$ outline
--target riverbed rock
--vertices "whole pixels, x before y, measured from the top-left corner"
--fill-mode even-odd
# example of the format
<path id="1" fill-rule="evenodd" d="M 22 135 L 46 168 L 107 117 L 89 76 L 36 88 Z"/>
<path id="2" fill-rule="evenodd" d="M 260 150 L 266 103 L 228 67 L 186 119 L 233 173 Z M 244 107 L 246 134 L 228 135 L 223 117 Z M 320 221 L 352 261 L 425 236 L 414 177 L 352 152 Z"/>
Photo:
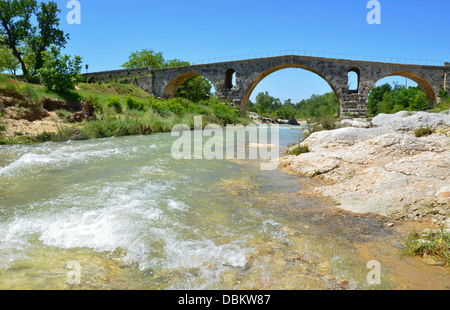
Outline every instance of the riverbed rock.
<path id="1" fill-rule="evenodd" d="M 356 119 L 344 119 L 341 121 L 337 123 L 338 127 L 349 127 L 366 128 L 370 128 L 372 125 L 372 123 L 368 120 L 364 118 L 360 118 Z"/>
<path id="2" fill-rule="evenodd" d="M 309 146 L 310 152 L 296 156 L 287 156 L 281 160 L 281 165 L 300 175 L 312 177 L 319 177 L 333 182 L 314 188 L 319 194 L 332 198 L 340 208 L 357 213 L 373 213 L 385 216 L 419 218 L 429 214 L 442 222 L 450 217 L 450 198 L 448 194 L 450 181 L 450 120 L 446 114 L 420 112 L 410 116 L 406 112 L 388 116 L 381 116 L 374 119 L 377 126 L 372 128 L 355 128 L 351 127 L 314 133 L 301 144 Z M 419 138 L 414 136 L 413 130 L 424 126 L 441 129 L 435 134 Z"/>
<path id="3" fill-rule="evenodd" d="M 300 125 L 296 119 L 292 118 L 288 120 L 287 123 L 287 124 L 296 126 L 300 126 Z"/>
<path id="4" fill-rule="evenodd" d="M 417 129 L 422 128 L 428 127 L 434 129 L 440 126 L 450 126 L 450 114 L 446 113 L 439 113 L 417 112 L 401 111 L 395 114 L 380 114 L 372 119 L 372 125 L 378 127 L 383 127 L 390 130 L 396 130 L 409 131 Z"/>

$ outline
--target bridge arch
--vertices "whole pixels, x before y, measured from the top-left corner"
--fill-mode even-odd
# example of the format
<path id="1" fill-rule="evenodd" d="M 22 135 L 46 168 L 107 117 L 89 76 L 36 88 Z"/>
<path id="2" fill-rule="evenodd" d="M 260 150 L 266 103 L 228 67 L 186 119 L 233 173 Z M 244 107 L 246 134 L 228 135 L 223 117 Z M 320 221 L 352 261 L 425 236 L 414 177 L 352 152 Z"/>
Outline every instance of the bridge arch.
<path id="1" fill-rule="evenodd" d="M 437 103 L 437 96 L 435 91 L 431 84 L 423 77 L 416 73 L 408 71 L 398 71 L 386 75 L 379 78 L 367 89 L 366 99 L 371 89 L 381 80 L 387 77 L 398 76 L 404 77 L 409 79 L 417 83 L 418 85 L 423 91 L 428 99 L 430 109 Z"/>
<path id="2" fill-rule="evenodd" d="M 175 94 L 182 84 L 193 78 L 197 77 L 201 77 L 205 79 L 211 84 L 212 90 L 216 90 L 216 84 L 215 86 L 214 82 L 204 75 L 199 73 L 193 72 L 188 72 L 186 73 L 182 73 L 177 75 L 169 81 L 165 87 L 164 86 L 163 97 L 165 99 L 169 99 L 175 97 Z"/>
<path id="3" fill-rule="evenodd" d="M 200 75 L 201 74 L 189 72 L 191 73 L 184 73 L 177 76 L 170 81 L 165 88 L 163 94 L 163 98 L 166 99 L 173 98 L 181 85 L 188 80 L 195 77 L 200 76 Z"/>
<path id="4" fill-rule="evenodd" d="M 359 68 L 357 67 L 350 67 L 348 71 L 348 81 L 349 91 L 354 93 L 358 93 L 360 84 L 360 80 L 361 72 Z"/>
<path id="5" fill-rule="evenodd" d="M 233 77 L 236 73 L 235 69 L 231 68 L 230 68 L 226 70 L 225 77 L 225 89 L 232 89 L 234 87 L 233 82 Z"/>
<path id="6" fill-rule="evenodd" d="M 283 64 L 274 66 L 264 71 L 259 74 L 254 78 L 252 80 L 246 88 L 241 102 L 241 111 L 242 115 L 245 115 L 247 110 L 247 104 L 249 100 L 251 95 L 258 84 L 265 78 L 271 74 L 283 69 L 294 68 L 304 69 L 305 70 L 313 73 L 319 76 L 328 83 L 328 84 L 338 97 L 339 104 L 341 105 L 341 100 L 339 97 L 338 88 L 326 77 L 322 74 L 316 70 L 310 67 L 294 63 Z"/>

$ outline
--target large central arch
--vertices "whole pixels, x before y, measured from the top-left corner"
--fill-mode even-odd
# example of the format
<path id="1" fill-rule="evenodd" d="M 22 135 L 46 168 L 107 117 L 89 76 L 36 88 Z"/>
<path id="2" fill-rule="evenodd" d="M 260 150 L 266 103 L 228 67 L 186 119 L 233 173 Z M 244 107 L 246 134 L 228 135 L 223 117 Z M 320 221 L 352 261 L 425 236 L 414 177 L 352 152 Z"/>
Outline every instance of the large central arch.
<path id="1" fill-rule="evenodd" d="M 294 63 L 287 63 L 285 64 L 277 65 L 270 68 L 257 75 L 250 83 L 246 88 L 242 99 L 241 106 L 241 111 L 244 115 L 247 109 L 247 104 L 251 95 L 258 84 L 265 78 L 271 74 L 283 69 L 294 68 L 304 69 L 305 70 L 313 73 L 319 76 L 328 83 L 328 84 L 335 93 L 338 94 L 337 89 L 330 80 L 326 78 L 326 77 L 316 70 L 307 66 L 302 65 Z M 341 101 L 338 95 L 337 97 L 341 106 Z"/>

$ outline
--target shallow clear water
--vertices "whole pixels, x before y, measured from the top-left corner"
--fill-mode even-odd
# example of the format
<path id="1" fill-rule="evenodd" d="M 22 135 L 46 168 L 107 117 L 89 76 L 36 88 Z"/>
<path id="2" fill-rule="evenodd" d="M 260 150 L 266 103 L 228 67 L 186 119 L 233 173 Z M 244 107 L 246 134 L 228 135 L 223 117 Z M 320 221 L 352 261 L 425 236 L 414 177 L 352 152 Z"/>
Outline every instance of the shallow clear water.
<path id="1" fill-rule="evenodd" d="M 389 289 L 398 287 L 389 267 L 383 269 L 383 282 L 375 286 L 367 283 L 367 262 L 372 258 L 360 251 L 362 244 L 378 242 L 393 245 L 392 233 L 377 219 L 366 217 L 359 218 L 337 212 L 320 199 L 298 192 L 312 181 L 287 174 L 279 170 L 261 172 L 258 160 L 174 160 L 171 155 L 171 147 L 176 138 L 168 134 L 152 135 L 24 146 L 0 147 L 0 289 L 338 289 L 343 287 L 353 289 Z M 302 128 L 283 126 L 280 132 L 280 147 L 299 141 Z M 79 263 L 79 283 L 70 282 L 74 270 L 69 261 Z"/>

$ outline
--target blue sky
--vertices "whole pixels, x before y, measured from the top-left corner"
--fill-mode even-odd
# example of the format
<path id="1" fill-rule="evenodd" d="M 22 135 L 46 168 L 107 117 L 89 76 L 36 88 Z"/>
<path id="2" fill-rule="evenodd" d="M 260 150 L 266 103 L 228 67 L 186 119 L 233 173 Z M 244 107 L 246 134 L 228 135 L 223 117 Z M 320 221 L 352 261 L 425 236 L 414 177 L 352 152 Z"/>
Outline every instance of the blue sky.
<path id="1" fill-rule="evenodd" d="M 231 0 L 225 1 L 185 0 L 145 1 L 81 0 L 81 24 L 68 25 L 66 17 L 70 10 L 66 6 L 69 0 L 56 0 L 61 10 L 61 27 L 70 34 L 70 40 L 64 53 L 82 56 L 85 64 L 89 64 L 89 72 L 118 69 L 126 60 L 131 52 L 146 48 L 163 52 L 166 59 L 176 58 L 193 62 L 198 60 L 246 54 L 287 50 L 302 50 L 402 58 L 414 58 L 450 61 L 450 42 L 447 32 L 450 8 L 450 0 L 380 0 L 382 17 L 380 25 L 368 25 L 366 17 L 370 10 L 366 8 L 368 0 Z M 252 98 L 260 91 L 269 91 L 271 95 L 283 99 L 292 98 L 294 102 L 308 97 L 314 93 L 323 93 L 330 90 L 326 82 L 313 74 L 301 69 L 285 69 L 272 74 L 260 83 L 253 93 Z M 399 82 L 404 83 L 405 79 L 400 77 Z"/>

